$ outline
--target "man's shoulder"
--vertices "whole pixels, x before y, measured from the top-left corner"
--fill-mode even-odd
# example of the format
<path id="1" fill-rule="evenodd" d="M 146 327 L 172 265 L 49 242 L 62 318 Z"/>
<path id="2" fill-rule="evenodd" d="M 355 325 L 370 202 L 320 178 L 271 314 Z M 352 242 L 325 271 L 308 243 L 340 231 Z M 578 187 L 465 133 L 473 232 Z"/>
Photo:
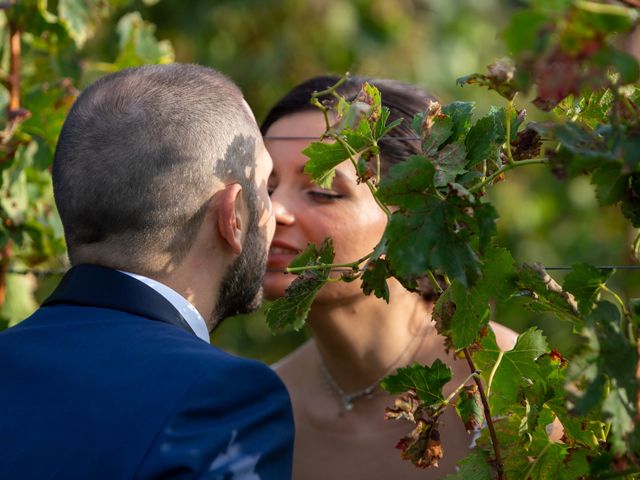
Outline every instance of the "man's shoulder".
<path id="1" fill-rule="evenodd" d="M 96 431 L 102 432 L 90 457 L 74 469 L 92 471 L 91 459 L 101 462 L 106 458 L 120 458 L 120 464 L 111 465 L 102 476 L 85 478 L 122 478 L 122 471 L 138 471 L 137 478 L 159 478 L 176 467 L 195 473 L 210 470 L 215 473 L 238 466 L 248 459 L 260 460 L 259 468 L 275 472 L 261 478 L 286 478 L 281 473 L 289 468 L 293 426 L 289 400 L 285 388 L 272 370 L 262 363 L 233 356 L 173 325 L 106 309 L 78 312 L 73 307 L 55 306 L 0 334 L 0 385 L 3 392 L 4 410 L 0 416 L 0 439 L 18 438 L 21 430 L 32 432 L 26 441 L 32 451 L 47 451 L 41 469 L 58 468 L 59 460 L 82 447 L 79 438 L 88 438 Z M 0 467 L 0 472 L 20 471 L 31 457 L 15 453 L 13 464 Z M 126 442 L 109 440 L 127 438 Z"/>
<path id="2" fill-rule="evenodd" d="M 20 324 L 0 333 L 0 344 L 7 355 L 11 352 L 31 358 L 35 364 L 38 357 L 58 360 L 62 357 L 83 359 L 76 369 L 81 371 L 84 365 L 103 377 L 118 376 L 135 376 L 136 371 L 143 371 L 148 382 L 155 378 L 160 382 L 171 381 L 174 388 L 191 383 L 197 379 L 222 384 L 230 378 L 241 378 L 265 386 L 280 387 L 280 381 L 273 371 L 261 362 L 232 355 L 199 338 L 193 333 L 156 319 L 142 317 L 126 312 L 104 308 L 70 305 L 59 305 L 40 309 L 33 315 Z"/>

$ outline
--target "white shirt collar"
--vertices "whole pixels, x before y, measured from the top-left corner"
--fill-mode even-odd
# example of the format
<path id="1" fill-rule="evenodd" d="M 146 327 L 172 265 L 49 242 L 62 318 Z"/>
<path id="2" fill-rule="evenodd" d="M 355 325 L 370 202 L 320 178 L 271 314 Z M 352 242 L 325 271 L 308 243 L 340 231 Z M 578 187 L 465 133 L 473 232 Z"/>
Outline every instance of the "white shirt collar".
<path id="1" fill-rule="evenodd" d="M 180 313 L 197 336 L 208 343 L 210 342 L 209 332 L 205 321 L 198 311 L 190 302 L 177 292 L 164 284 L 155 280 L 142 275 L 122 271 L 120 272 L 130 276 L 140 281 L 156 291 L 172 304 L 176 309 Z"/>

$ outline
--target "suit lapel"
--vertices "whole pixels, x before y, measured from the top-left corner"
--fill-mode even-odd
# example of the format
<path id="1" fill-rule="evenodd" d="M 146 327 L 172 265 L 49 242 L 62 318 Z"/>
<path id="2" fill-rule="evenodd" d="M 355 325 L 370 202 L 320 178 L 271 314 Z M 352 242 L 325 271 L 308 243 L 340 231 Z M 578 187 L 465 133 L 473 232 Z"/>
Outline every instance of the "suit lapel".
<path id="1" fill-rule="evenodd" d="M 133 278 L 114 269 L 93 265 L 82 264 L 73 267 L 67 272 L 56 289 L 43 303 L 43 307 L 59 304 L 71 304 L 106 308 L 118 310 L 171 324 L 191 333 L 194 333 L 186 321 L 170 302 L 152 288 Z"/>

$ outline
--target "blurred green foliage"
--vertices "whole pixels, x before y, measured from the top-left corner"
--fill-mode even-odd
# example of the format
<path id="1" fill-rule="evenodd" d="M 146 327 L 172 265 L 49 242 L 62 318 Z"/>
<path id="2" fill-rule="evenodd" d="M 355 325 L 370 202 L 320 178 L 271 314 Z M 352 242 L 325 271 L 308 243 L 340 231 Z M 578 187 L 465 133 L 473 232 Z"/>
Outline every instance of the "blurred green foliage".
<path id="1" fill-rule="evenodd" d="M 500 103 L 498 94 L 477 88 L 456 86 L 455 78 L 482 70 L 496 58 L 507 54 L 498 36 L 510 17 L 523 2 L 512 0 L 352 0 L 218 0 L 190 0 L 44 1 L 26 0 L 19 14 L 33 16 L 23 37 L 23 79 L 21 85 L 24 107 L 38 113 L 20 126 L 27 142 L 19 147 L 17 160 L 3 170 L 3 189 L 12 188 L 11 197 L 24 199 L 14 207 L 2 205 L 15 218 L 23 218 L 23 238 L 11 267 L 65 268 L 60 224 L 50 210 L 51 191 L 47 172 L 58 131 L 73 93 L 105 73 L 140 63 L 176 61 L 200 63 L 221 70 L 240 85 L 259 122 L 271 105 L 292 86 L 313 75 L 329 72 L 396 78 L 421 85 L 445 103 L 455 100 L 475 100 L 478 114 L 485 114 L 489 105 Z M 584 177 L 560 183 L 544 168 L 533 167 L 510 173 L 507 182 L 495 188 L 491 199 L 502 217 L 499 222 L 500 242 L 512 251 L 517 261 L 540 262 L 548 266 L 567 266 L 578 261 L 600 265 L 632 263 L 629 248 L 633 233 L 616 208 L 598 208 L 593 189 Z M 307 337 L 302 333 L 274 337 L 268 330 L 260 313 L 240 319 L 228 319 L 214 334 L 214 342 L 233 352 L 271 362 L 281 357 Z M 38 278 L 9 275 L 8 298 L 1 314 L 6 323 L 15 323 L 31 312 L 56 281 L 38 282 Z M 516 308 L 498 312 L 497 320 L 523 332 L 531 324 L 540 324 L 553 343 L 571 349 L 567 329 Z M 610 285 L 627 297 L 640 294 L 640 271 L 621 271 L 615 275 Z M 8 64 L 6 19 L 0 15 L 2 72 L 7 72 Z M 0 87 L 0 107 L 5 108 L 8 96 L 5 89 Z M 517 108 L 529 108 L 526 98 L 517 100 Z M 35 258 L 35 253 L 44 251 L 47 258 Z M 49 246 L 30 248 L 39 241 Z"/>

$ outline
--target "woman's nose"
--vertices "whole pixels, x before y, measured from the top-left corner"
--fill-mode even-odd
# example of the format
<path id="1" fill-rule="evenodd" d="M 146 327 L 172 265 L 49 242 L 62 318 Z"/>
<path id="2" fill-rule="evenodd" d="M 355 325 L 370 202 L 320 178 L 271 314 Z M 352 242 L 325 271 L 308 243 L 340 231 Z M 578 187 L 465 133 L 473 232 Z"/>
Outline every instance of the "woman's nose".
<path id="1" fill-rule="evenodd" d="M 295 217 L 292 211 L 284 204 L 277 199 L 271 197 L 273 209 L 275 215 L 276 225 L 282 225 L 284 226 L 293 224 L 295 221 Z"/>

